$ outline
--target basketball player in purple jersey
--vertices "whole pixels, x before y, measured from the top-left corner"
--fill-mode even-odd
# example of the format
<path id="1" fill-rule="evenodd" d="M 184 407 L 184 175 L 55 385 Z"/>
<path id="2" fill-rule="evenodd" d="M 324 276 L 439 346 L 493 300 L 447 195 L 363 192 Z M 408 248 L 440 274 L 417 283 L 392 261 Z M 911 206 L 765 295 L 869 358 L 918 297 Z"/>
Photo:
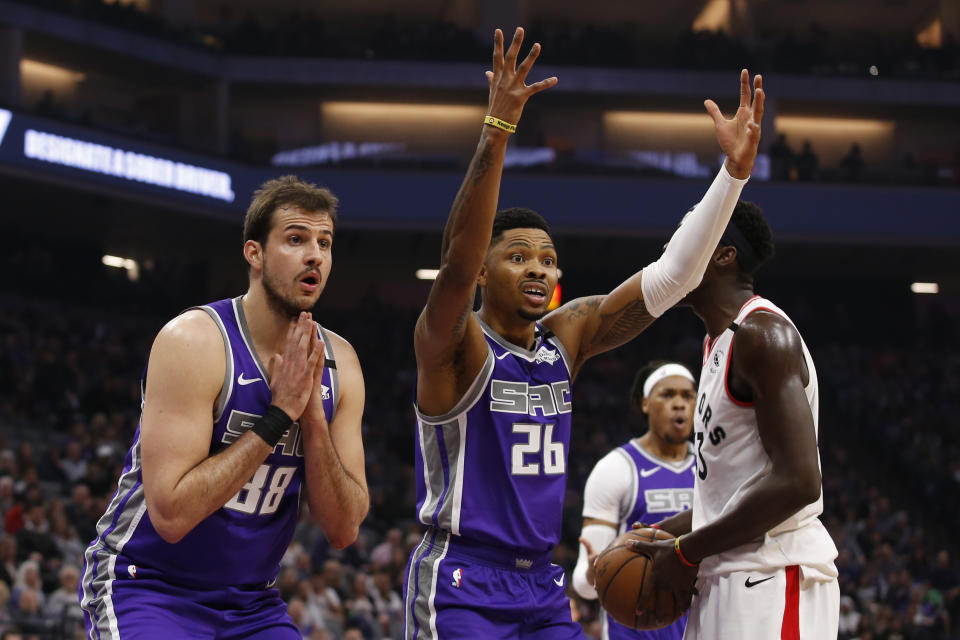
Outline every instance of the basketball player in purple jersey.
<path id="1" fill-rule="evenodd" d="M 528 85 L 524 82 L 541 49 L 537 43 L 518 66 L 523 30 L 518 28 L 505 54 L 502 33 L 496 30 L 492 71 L 488 71 L 489 101 L 478 148 L 454 203 L 443 234 L 440 269 L 414 333 L 418 373 L 416 393 L 418 520 L 429 528 L 408 562 L 405 592 L 405 638 L 540 638 L 552 640 L 583 637 L 581 629 L 572 622 L 562 569 L 550 564 L 550 553 L 560 536 L 572 403 L 571 384 L 586 359 L 628 342 L 696 285 L 752 167 L 760 134 L 764 95 L 758 75 L 753 97 L 747 71 L 741 72 L 741 105 L 734 119 L 726 120 L 712 101 L 705 102 L 728 160 L 700 203 L 676 233 L 669 252 L 606 295 L 574 300 L 546 316 L 547 307 L 558 279 L 557 256 L 546 222 L 527 208 L 495 213 L 507 140 L 530 96 L 557 83 L 553 77 Z M 477 285 L 482 291 L 481 309 L 472 312 Z"/>
<path id="2" fill-rule="evenodd" d="M 330 275 L 337 200 L 329 191 L 288 176 L 267 182 L 256 192 L 245 219 L 243 252 L 250 268 L 247 294 L 189 310 L 169 322 L 155 338 L 145 376 L 141 419 L 114 496 L 97 527 L 98 535 L 86 551 L 80 597 L 90 639 L 300 639 L 273 582 L 297 521 L 300 492 L 304 488 L 311 513 L 333 545 L 342 548 L 354 540 L 368 507 L 360 424 L 364 401 L 363 377 L 354 349 L 342 338 L 316 324 L 310 314 Z"/>
<path id="3" fill-rule="evenodd" d="M 579 557 L 571 581 L 579 596 L 592 600 L 598 597 L 595 586 L 594 561 L 598 553 L 636 522 L 653 524 L 692 506 L 695 467 L 693 451 L 689 439 L 692 432 L 696 391 L 694 376 L 686 366 L 676 362 L 654 361 L 639 369 L 630 392 L 630 405 L 646 417 L 649 428 L 641 437 L 632 439 L 609 453 L 597 463 L 587 480 L 584 491 L 583 525 Z M 685 616 L 665 628 L 657 630 L 635 630 L 619 624 L 603 611 L 601 640 L 681 640 L 685 624 Z"/>
<path id="4" fill-rule="evenodd" d="M 694 424 L 697 472 L 692 509 L 659 523 L 677 539 L 656 543 L 630 542 L 631 549 L 653 556 L 653 571 L 657 586 L 672 591 L 680 602 L 690 602 L 695 580 L 699 595 L 693 597 L 684 638 L 688 640 L 769 640 L 820 640 L 838 637 L 839 587 L 834 559 L 838 551 L 819 517 L 824 508 L 818 447 L 818 381 L 813 359 L 795 325 L 778 306 L 754 293 L 754 272 L 775 253 L 771 232 L 758 206 L 748 202 L 739 202 L 699 285 L 684 301 L 703 321 L 707 332 Z M 655 618 L 664 619 L 665 611 L 654 611 Z"/>

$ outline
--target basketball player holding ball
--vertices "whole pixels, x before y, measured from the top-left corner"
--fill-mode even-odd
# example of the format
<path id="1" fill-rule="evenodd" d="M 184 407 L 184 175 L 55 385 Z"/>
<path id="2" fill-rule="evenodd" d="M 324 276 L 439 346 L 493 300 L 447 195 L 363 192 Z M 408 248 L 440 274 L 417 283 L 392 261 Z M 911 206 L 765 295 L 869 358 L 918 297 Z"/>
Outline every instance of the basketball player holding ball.
<path id="1" fill-rule="evenodd" d="M 749 202 L 739 202 L 699 286 L 680 303 L 692 307 L 707 329 L 696 408 L 694 442 L 697 469 L 693 508 L 659 523 L 662 529 L 678 537 L 664 542 L 629 541 L 626 546 L 653 559 L 652 569 L 655 588 L 670 592 L 681 605 L 689 602 L 696 582 L 699 595 L 693 597 L 684 640 L 771 640 L 822 640 L 838 637 L 839 589 L 834 559 L 838 550 L 819 519 L 823 506 L 818 446 L 818 377 L 812 358 L 795 325 L 779 307 L 754 293 L 753 273 L 774 254 L 772 235 L 759 207 Z M 669 611 L 654 611 L 657 619 L 669 618 Z"/>
<path id="2" fill-rule="evenodd" d="M 678 229 L 664 254 L 606 295 L 575 299 L 547 315 L 547 308 L 558 279 L 558 259 L 549 227 L 540 215 L 528 209 L 496 210 L 507 142 L 529 97 L 556 84 L 555 77 L 526 85 L 526 79 L 541 49 L 538 44 L 519 62 L 523 30 L 518 28 L 505 52 L 502 32 L 496 30 L 492 71 L 488 71 L 489 101 L 478 147 L 451 210 L 442 238 L 440 270 L 414 330 L 417 365 L 416 410 L 417 519 L 428 530 L 411 555 L 406 571 L 404 638 L 411 639 L 441 638 L 562 639 L 583 637 L 581 627 L 572 621 L 562 568 L 550 564 L 551 551 L 560 538 L 572 405 L 572 383 L 586 360 L 630 341 L 697 284 L 753 166 L 759 140 L 764 96 L 759 75 L 752 86 L 746 69 L 740 75 L 740 106 L 734 118 L 725 120 L 715 102 L 705 102 L 727 162 L 699 204 Z M 481 291 L 481 308 L 473 311 L 477 285 Z"/>
<path id="3" fill-rule="evenodd" d="M 627 531 L 634 522 L 656 523 L 692 506 L 695 467 L 694 454 L 689 439 L 692 432 L 696 389 L 694 376 L 687 367 L 677 362 L 653 361 L 638 371 L 630 392 L 630 406 L 644 416 L 649 427 L 646 433 L 611 451 L 596 464 L 585 485 L 580 554 L 572 578 L 572 584 L 580 596 L 587 599 L 597 599 L 593 560 L 619 535 Z M 637 630 L 619 623 L 603 611 L 601 640 L 681 640 L 686 618 L 680 619 L 665 628 L 656 630 Z"/>

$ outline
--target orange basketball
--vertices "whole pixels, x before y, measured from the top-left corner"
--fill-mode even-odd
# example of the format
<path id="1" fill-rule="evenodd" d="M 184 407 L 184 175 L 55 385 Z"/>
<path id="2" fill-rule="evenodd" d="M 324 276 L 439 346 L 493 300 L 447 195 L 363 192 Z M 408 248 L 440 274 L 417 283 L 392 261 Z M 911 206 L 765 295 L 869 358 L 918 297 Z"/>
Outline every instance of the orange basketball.
<path id="1" fill-rule="evenodd" d="M 655 629 L 665 627 L 681 617 L 683 611 L 673 597 L 672 593 L 656 591 L 653 587 L 650 559 L 627 548 L 626 542 L 632 539 L 651 541 L 673 539 L 672 535 L 659 529 L 645 528 L 626 532 L 613 541 L 597 558 L 596 569 L 596 586 L 601 606 L 620 624 L 635 629 Z M 656 602 L 669 598 L 673 614 L 670 620 L 657 624 L 654 619 Z M 644 611 L 644 615 L 637 615 L 638 608 Z"/>

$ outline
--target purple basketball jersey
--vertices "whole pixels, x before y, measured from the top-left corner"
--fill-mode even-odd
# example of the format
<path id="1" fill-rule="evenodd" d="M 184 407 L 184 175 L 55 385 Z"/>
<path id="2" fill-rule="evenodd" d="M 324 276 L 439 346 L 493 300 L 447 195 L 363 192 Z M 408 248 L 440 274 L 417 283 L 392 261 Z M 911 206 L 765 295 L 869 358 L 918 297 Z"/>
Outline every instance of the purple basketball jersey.
<path id="1" fill-rule="evenodd" d="M 418 431 L 416 464 L 418 521 L 481 544 L 542 554 L 556 546 L 560 536 L 570 432 L 572 400 L 569 357 L 560 341 L 537 325 L 537 341 L 532 352 L 509 343 L 481 322 L 488 345 L 487 359 L 470 389 L 455 407 L 445 415 L 430 418 L 417 411 Z"/>
<path id="2" fill-rule="evenodd" d="M 292 538 L 298 515 L 299 496 L 304 474 L 303 446 L 298 424 L 293 424 L 248 482 L 227 504 L 202 521 L 176 544 L 167 543 L 156 533 L 145 504 L 141 471 L 140 428 L 126 457 L 116 492 L 97 526 L 98 535 L 85 552 L 83 579 L 81 583 L 82 604 L 91 618 L 114 613 L 103 609 L 105 599 L 108 608 L 113 580 L 137 579 L 138 572 L 179 585 L 266 587 L 278 575 L 280 559 Z M 254 349 L 240 297 L 198 307 L 210 315 L 220 329 L 226 349 L 226 372 L 221 392 L 216 402 L 210 456 L 224 449 L 249 429 L 272 401 L 267 374 Z M 326 366 L 323 373 L 324 409 L 329 420 L 333 419 L 339 388 L 331 343 L 322 327 L 317 327 L 326 347 Z"/>
<path id="3" fill-rule="evenodd" d="M 650 454 L 632 440 L 617 449 L 632 462 L 631 483 L 636 496 L 632 509 L 622 523 L 623 530 L 629 529 L 634 522 L 653 524 L 670 517 L 681 511 L 692 507 L 694 481 L 696 469 L 692 446 L 684 461 L 677 462 L 666 461 Z M 670 626 L 656 630 L 634 630 L 621 625 L 605 614 L 602 629 L 601 640 L 681 640 L 686 623 L 687 613 Z"/>
<path id="4" fill-rule="evenodd" d="M 633 508 L 625 520 L 627 528 L 634 522 L 656 523 L 692 507 L 693 491 L 695 473 L 694 458 L 692 450 L 684 460 L 676 463 L 663 460 L 648 453 L 631 440 L 619 448 L 631 461 L 636 469 L 636 501 Z"/>

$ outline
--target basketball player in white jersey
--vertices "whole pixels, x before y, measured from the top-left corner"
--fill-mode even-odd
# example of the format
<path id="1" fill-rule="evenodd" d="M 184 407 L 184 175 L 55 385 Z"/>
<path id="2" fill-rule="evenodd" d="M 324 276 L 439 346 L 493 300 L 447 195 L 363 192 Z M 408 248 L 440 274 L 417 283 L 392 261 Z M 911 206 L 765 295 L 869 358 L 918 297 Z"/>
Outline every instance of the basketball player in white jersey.
<path id="1" fill-rule="evenodd" d="M 839 596 L 834 543 L 819 519 L 823 506 L 818 447 L 818 378 L 810 353 L 791 320 L 771 302 L 754 294 L 753 272 L 775 253 L 770 230 L 757 205 L 740 201 L 698 287 L 680 303 L 692 307 L 707 329 L 694 423 L 697 472 L 693 508 L 661 522 L 660 527 L 678 537 L 672 541 L 630 543 L 634 550 L 652 556 L 656 585 L 671 590 L 682 603 L 689 602 L 695 585 L 700 594 L 693 598 L 684 640 L 825 640 L 838 637 Z M 656 619 L 667 619 L 668 602 L 663 602 L 664 610 L 655 612 Z"/>

